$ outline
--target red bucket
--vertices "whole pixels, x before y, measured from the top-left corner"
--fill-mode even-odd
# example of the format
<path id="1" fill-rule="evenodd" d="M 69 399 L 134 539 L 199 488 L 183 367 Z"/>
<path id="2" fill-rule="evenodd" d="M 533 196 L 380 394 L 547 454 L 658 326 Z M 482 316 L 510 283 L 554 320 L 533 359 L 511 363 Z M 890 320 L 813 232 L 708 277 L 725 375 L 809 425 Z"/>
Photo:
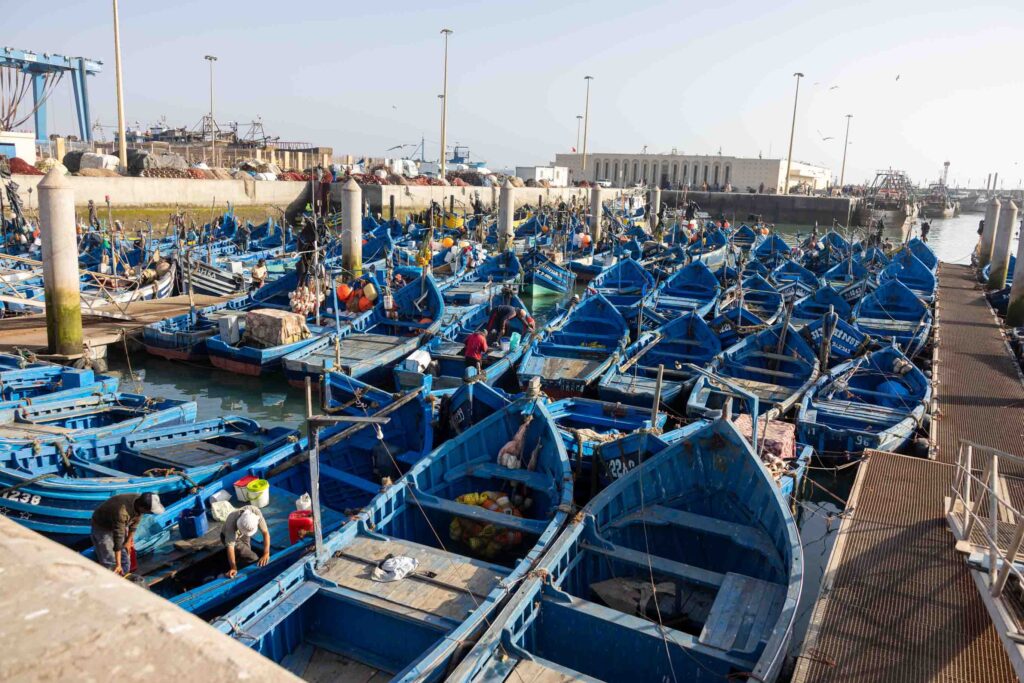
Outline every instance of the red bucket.
<path id="1" fill-rule="evenodd" d="M 294 544 L 301 540 L 300 532 L 312 532 L 314 528 L 312 514 L 312 510 L 297 510 L 289 514 L 288 520 L 288 524 L 290 543 Z"/>

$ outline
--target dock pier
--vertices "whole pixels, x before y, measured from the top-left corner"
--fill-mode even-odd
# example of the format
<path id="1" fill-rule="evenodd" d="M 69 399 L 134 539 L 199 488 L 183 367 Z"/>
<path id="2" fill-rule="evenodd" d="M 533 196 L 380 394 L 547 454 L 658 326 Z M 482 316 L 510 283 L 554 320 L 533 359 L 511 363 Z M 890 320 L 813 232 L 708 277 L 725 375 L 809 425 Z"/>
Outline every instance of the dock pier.
<path id="1" fill-rule="evenodd" d="M 913 681 L 1013 681 L 1024 677 L 1024 638 L 1018 620 L 1020 550 L 1024 532 L 1024 459 L 1010 454 L 1024 451 L 1024 382 L 998 321 L 985 299 L 984 289 L 969 266 L 942 264 L 937 301 L 934 376 L 938 408 L 933 431 L 935 446 L 931 460 L 869 450 L 857 475 L 793 677 L 794 683 Z"/>

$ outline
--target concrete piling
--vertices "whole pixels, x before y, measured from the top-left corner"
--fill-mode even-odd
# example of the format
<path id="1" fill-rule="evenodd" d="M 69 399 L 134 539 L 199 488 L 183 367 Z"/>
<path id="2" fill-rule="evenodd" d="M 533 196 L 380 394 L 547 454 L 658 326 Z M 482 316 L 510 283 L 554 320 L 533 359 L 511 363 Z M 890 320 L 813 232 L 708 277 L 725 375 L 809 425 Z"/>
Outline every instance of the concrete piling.
<path id="1" fill-rule="evenodd" d="M 76 235 L 74 192 L 70 183 L 62 173 L 53 168 L 38 185 L 44 285 L 46 301 L 46 317 L 48 346 L 51 353 L 67 356 L 77 356 L 83 352 L 83 338 L 78 257 L 78 247 Z"/>
<path id="2" fill-rule="evenodd" d="M 501 186 L 498 201 L 498 225 L 499 247 L 502 252 L 511 248 L 514 237 L 514 229 L 513 225 L 514 217 L 514 206 L 513 187 L 510 181 L 506 179 L 505 183 Z"/>
<path id="3" fill-rule="evenodd" d="M 602 235 L 602 219 L 604 194 L 603 189 L 599 186 L 593 186 L 591 190 L 590 225 L 592 241 L 595 246 L 601 241 Z"/>
<path id="4" fill-rule="evenodd" d="M 648 222 L 652 232 L 656 229 L 658 225 L 661 202 L 661 189 L 658 187 L 653 187 L 649 192 L 647 211 L 648 218 Z"/>
<path id="5" fill-rule="evenodd" d="M 360 276 L 362 271 L 362 190 L 355 180 L 350 178 L 342 187 L 342 202 L 341 200 L 343 267 L 346 272 L 346 276 Z"/>
<path id="6" fill-rule="evenodd" d="M 986 212 L 984 222 L 984 228 L 980 240 L 978 258 L 978 267 L 983 268 L 991 262 L 994 240 L 998 224 L 1001 207 L 1001 203 L 997 197 L 993 197 L 986 207 Z"/>
<path id="7" fill-rule="evenodd" d="M 1016 265 L 1014 270 L 1006 319 L 1006 324 L 1011 327 L 1016 327 L 1024 325 L 1024 238 L 1018 244 Z M 1011 235 L 1016 228 L 1015 218 L 1010 229 Z"/>
<path id="8" fill-rule="evenodd" d="M 1017 225 L 1018 208 L 1013 201 L 1009 201 L 1000 211 L 999 221 L 995 237 L 992 257 L 990 274 L 987 285 L 990 290 L 998 290 L 1004 288 L 1008 268 L 1010 243 Z"/>

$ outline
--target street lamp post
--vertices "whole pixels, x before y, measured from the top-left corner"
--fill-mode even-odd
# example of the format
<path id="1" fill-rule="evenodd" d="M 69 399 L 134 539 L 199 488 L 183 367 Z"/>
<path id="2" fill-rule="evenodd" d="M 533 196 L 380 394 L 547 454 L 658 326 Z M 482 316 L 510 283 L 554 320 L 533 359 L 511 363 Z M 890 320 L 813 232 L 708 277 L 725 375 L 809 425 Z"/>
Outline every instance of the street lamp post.
<path id="1" fill-rule="evenodd" d="M 586 87 L 585 114 L 584 113 L 583 136 L 582 159 L 582 180 L 586 180 L 587 147 L 589 124 L 589 101 L 590 83 L 593 79 L 593 76 L 585 75 Z"/>
<path id="2" fill-rule="evenodd" d="M 846 114 L 847 119 L 846 132 L 844 140 L 844 147 L 843 158 L 841 167 L 840 186 L 840 193 L 844 185 L 845 171 L 845 167 L 847 155 L 850 122 L 852 118 L 852 114 Z"/>
<path id="3" fill-rule="evenodd" d="M 583 119 L 583 115 L 577 115 L 577 131 L 576 144 L 573 152 L 580 150 L 580 143 L 581 127 Z"/>
<path id="4" fill-rule="evenodd" d="M 209 119 L 211 138 L 211 165 L 216 167 L 216 128 L 214 116 L 214 84 L 213 73 L 214 63 L 219 58 L 211 55 L 205 55 L 203 58 L 209 62 L 210 72 L 210 96 Z"/>
<path id="5" fill-rule="evenodd" d="M 127 173 L 126 134 L 125 129 L 123 95 L 122 72 L 119 30 L 118 0 L 113 0 L 113 21 L 115 64 L 116 96 L 116 102 L 118 121 L 119 162 L 123 172 Z"/>
<path id="6" fill-rule="evenodd" d="M 443 89 L 441 98 L 442 102 L 441 125 L 440 150 L 440 162 L 439 166 L 441 179 L 446 179 L 446 124 L 447 102 L 447 82 L 448 60 L 448 37 L 454 32 L 450 29 L 445 28 L 440 31 L 444 38 Z"/>
<path id="7" fill-rule="evenodd" d="M 791 127 L 791 131 L 789 143 L 789 147 L 787 157 L 787 164 L 786 173 L 784 181 L 784 190 L 783 194 L 789 194 L 790 176 L 794 136 L 798 97 L 799 93 L 799 81 L 805 75 L 799 71 L 793 74 L 796 78 L 796 89 Z"/>

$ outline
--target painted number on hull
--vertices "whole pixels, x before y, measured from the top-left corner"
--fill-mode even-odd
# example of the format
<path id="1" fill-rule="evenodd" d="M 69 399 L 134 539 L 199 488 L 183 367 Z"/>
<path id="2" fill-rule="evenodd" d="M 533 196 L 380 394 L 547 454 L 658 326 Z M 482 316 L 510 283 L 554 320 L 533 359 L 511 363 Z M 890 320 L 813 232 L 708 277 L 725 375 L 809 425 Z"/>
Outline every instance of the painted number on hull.
<path id="1" fill-rule="evenodd" d="M 10 491 L 0 495 L 1 498 L 24 504 L 39 505 L 41 501 L 41 496 L 19 491 Z"/>
<path id="2" fill-rule="evenodd" d="M 634 459 L 628 458 L 616 458 L 605 463 L 607 478 L 613 481 L 625 475 L 630 470 L 636 467 L 638 464 Z"/>

